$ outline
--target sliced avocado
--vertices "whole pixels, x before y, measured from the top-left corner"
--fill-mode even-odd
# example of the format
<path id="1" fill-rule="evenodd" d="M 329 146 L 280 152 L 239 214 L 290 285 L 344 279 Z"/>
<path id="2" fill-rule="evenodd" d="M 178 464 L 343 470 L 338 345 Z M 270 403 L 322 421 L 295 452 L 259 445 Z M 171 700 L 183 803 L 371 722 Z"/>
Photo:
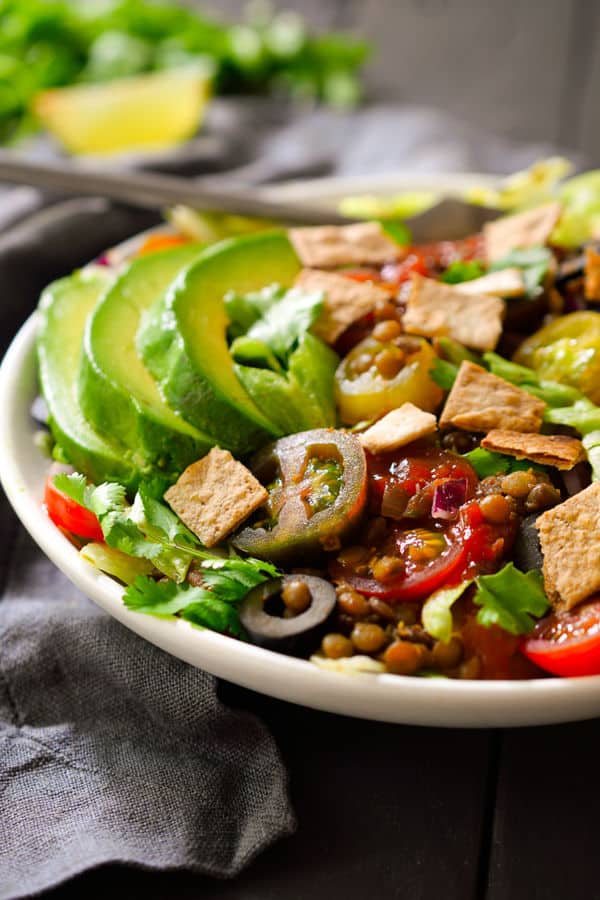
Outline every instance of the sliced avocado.
<path id="1" fill-rule="evenodd" d="M 82 339 L 87 317 L 110 281 L 109 272 L 98 268 L 85 270 L 55 282 L 46 288 L 41 297 L 39 307 L 40 324 L 37 341 L 40 383 L 48 407 L 51 431 L 74 467 L 96 483 L 113 479 L 134 488 L 141 474 L 130 452 L 116 441 L 97 433 L 83 415 L 77 399 L 76 384 Z"/>
<path id="2" fill-rule="evenodd" d="M 169 473 L 177 474 L 192 462 L 208 452 L 215 441 L 189 424 L 163 400 L 155 381 L 137 354 L 135 340 L 141 316 L 161 295 L 179 272 L 200 253 L 199 245 L 185 245 L 135 259 L 107 290 L 88 319 L 84 336 L 79 375 L 79 401 L 84 414 L 100 433 L 114 434 L 125 446 L 138 453 L 149 464 Z"/>
<path id="3" fill-rule="evenodd" d="M 291 286 L 301 264 L 284 232 L 274 231 L 224 241 L 208 249 L 178 279 L 160 302 L 155 305 L 142 325 L 138 339 L 138 348 L 147 366 L 158 381 L 168 403 L 179 411 L 186 420 L 215 437 L 221 446 L 239 453 L 246 453 L 281 433 L 248 394 L 236 376 L 226 337 L 228 322 L 223 302 L 224 295 L 230 290 L 246 293 L 276 282 L 285 287 Z"/>

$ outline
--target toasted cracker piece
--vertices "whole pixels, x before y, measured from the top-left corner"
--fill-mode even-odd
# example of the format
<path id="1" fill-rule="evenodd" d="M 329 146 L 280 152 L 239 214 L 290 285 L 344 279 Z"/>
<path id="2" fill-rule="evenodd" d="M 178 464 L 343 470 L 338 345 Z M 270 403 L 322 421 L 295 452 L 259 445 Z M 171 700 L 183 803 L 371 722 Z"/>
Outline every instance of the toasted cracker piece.
<path id="1" fill-rule="evenodd" d="M 593 302 L 600 302 L 600 255 L 595 248 L 587 246 L 585 253 L 584 286 L 586 300 Z"/>
<path id="2" fill-rule="evenodd" d="M 364 448 L 374 454 L 391 451 L 435 432 L 437 427 L 436 418 L 433 414 L 425 412 L 411 403 L 407 402 L 400 407 L 385 415 L 358 437 Z"/>
<path id="3" fill-rule="evenodd" d="M 521 271 L 517 268 L 508 268 L 489 273 L 485 275 L 467 282 L 463 282 L 456 286 L 462 293 L 488 295 L 507 298 L 521 296 L 526 292 Z"/>
<path id="4" fill-rule="evenodd" d="M 395 260 L 404 254 L 402 248 L 386 235 L 380 224 L 375 222 L 366 222 L 349 225 L 293 228 L 288 231 L 288 235 L 303 265 L 314 268 L 332 268 L 345 265 L 380 265 Z"/>
<path id="5" fill-rule="evenodd" d="M 575 438 L 562 435 L 548 435 L 496 429 L 489 432 L 480 444 L 483 448 L 512 456 L 518 459 L 526 459 L 563 470 L 571 469 L 579 462 L 585 459 L 586 454 L 581 441 Z"/>
<path id="6" fill-rule="evenodd" d="M 325 293 L 324 309 L 311 331 L 327 343 L 333 344 L 342 333 L 353 323 L 372 311 L 377 304 L 386 301 L 392 296 L 390 292 L 372 283 L 355 281 L 348 277 L 315 269 L 303 269 L 296 278 L 295 286 L 310 291 L 321 291 Z"/>
<path id="7" fill-rule="evenodd" d="M 539 432 L 546 403 L 503 379 L 468 361 L 463 361 L 454 384 L 447 399 L 440 421 L 442 427 L 452 426 L 468 430 L 489 432 L 493 429 L 498 429 L 522 432 Z"/>
<path id="8" fill-rule="evenodd" d="M 484 225 L 484 232 L 486 259 L 490 262 L 495 262 L 503 258 L 512 250 L 546 244 L 560 216 L 562 209 L 561 203 L 551 202 L 527 211 L 513 215 L 500 218 Z"/>
<path id="9" fill-rule="evenodd" d="M 458 287 L 447 285 L 432 279 L 413 273 L 411 290 L 407 300 L 406 310 L 403 317 L 403 324 L 406 332 L 431 338 L 435 337 L 450 336 L 466 346 L 478 350 L 491 350 L 496 346 L 502 331 L 502 322 L 505 306 L 502 299 L 484 294 L 466 294 Z"/>
<path id="10" fill-rule="evenodd" d="M 545 590 L 556 610 L 567 611 L 600 590 L 600 482 L 595 482 L 563 503 L 543 513 L 536 522 L 544 559 L 543 569 Z"/>
<path id="11" fill-rule="evenodd" d="M 238 461 L 227 451 L 214 447 L 206 456 L 187 467 L 176 483 L 166 491 L 164 498 L 188 528 L 196 534 L 205 546 L 210 547 L 218 543 L 240 525 L 248 516 L 262 505 L 268 497 L 268 492 L 244 465 Z"/>

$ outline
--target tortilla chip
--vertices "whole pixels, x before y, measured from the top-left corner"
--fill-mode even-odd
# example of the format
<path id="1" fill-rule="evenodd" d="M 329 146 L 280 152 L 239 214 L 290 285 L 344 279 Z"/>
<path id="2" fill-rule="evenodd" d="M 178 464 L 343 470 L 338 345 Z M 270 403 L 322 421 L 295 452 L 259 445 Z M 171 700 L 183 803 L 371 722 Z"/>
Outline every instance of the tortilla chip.
<path id="1" fill-rule="evenodd" d="M 396 449 L 435 432 L 437 427 L 436 417 L 432 414 L 425 412 L 411 403 L 407 402 L 400 407 L 388 413 L 358 436 L 362 446 L 371 453 L 376 454 Z"/>
<path id="2" fill-rule="evenodd" d="M 514 215 L 502 217 L 484 226 L 485 251 L 488 262 L 494 262 L 502 259 L 508 255 L 511 250 L 546 244 L 559 219 L 562 209 L 561 203 L 551 202 Z"/>
<path id="3" fill-rule="evenodd" d="M 512 456 L 518 459 L 526 459 L 563 470 L 570 469 L 586 457 L 585 450 L 580 440 L 575 438 L 562 435 L 546 435 L 497 429 L 490 431 L 482 441 L 481 446 L 486 449 Z"/>
<path id="4" fill-rule="evenodd" d="M 451 426 L 467 430 L 486 432 L 496 429 L 523 432 L 539 432 L 546 404 L 520 388 L 474 364 L 469 361 L 463 361 L 454 384 L 448 396 L 440 421 L 441 428 Z"/>
<path id="5" fill-rule="evenodd" d="M 376 222 L 366 222 L 342 226 L 328 226 L 293 228 L 288 231 L 289 238 L 303 265 L 312 268 L 333 268 L 346 265 L 371 265 L 378 266 L 395 260 L 404 255 L 403 248 L 386 235 L 381 225 Z"/>
<path id="6" fill-rule="evenodd" d="M 491 350 L 495 348 L 502 331 L 502 320 L 505 308 L 504 302 L 499 298 L 482 294 L 466 294 L 457 286 L 451 286 L 413 273 L 411 290 L 407 300 L 406 310 L 403 317 L 403 325 L 407 333 L 421 335 L 429 338 L 448 336 L 453 338 L 466 346 L 478 350 Z"/>
<path id="7" fill-rule="evenodd" d="M 188 528 L 196 534 L 205 546 L 211 547 L 217 544 L 238 527 L 246 518 L 263 504 L 268 497 L 268 492 L 244 465 L 238 461 L 227 451 L 214 447 L 206 456 L 187 467 L 176 483 L 167 490 L 163 497 Z"/>
<path id="8" fill-rule="evenodd" d="M 370 282 L 359 282 L 345 276 L 314 269 L 303 269 L 296 278 L 295 286 L 310 291 L 322 291 L 325 295 L 324 308 L 319 318 L 312 328 L 312 332 L 327 343 L 333 344 L 350 325 L 372 311 L 378 303 L 385 302 L 392 296 L 390 292 Z"/>
<path id="9" fill-rule="evenodd" d="M 586 300 L 593 302 L 600 302 L 600 255 L 594 247 L 587 247 L 585 253 L 584 287 Z"/>
<path id="10" fill-rule="evenodd" d="M 521 296 L 526 292 L 521 271 L 517 268 L 508 268 L 489 273 L 483 276 L 460 284 L 456 286 L 462 293 L 488 295 L 507 298 Z"/>
<path id="11" fill-rule="evenodd" d="M 545 512 L 537 519 L 536 526 L 539 532 L 541 548 L 544 556 L 543 570 L 545 590 L 555 609 L 559 611 L 566 611 L 600 591 L 600 483 L 596 482 L 563 503 Z"/>

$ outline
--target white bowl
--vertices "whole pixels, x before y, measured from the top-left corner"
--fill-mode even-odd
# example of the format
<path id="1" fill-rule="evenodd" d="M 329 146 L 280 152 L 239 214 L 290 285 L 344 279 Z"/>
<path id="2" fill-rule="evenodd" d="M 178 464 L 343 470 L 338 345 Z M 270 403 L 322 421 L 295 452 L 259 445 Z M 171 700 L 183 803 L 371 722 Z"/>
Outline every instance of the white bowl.
<path id="1" fill-rule="evenodd" d="M 81 559 L 76 549 L 49 520 L 42 507 L 43 485 L 49 465 L 34 445 L 35 426 L 28 412 L 37 392 L 35 354 L 36 314 L 24 324 L 12 343 L 0 368 L 0 477 L 6 493 L 19 518 L 42 550 L 83 592 L 124 625 L 161 648 L 186 661 L 230 681 L 275 697 L 319 709 L 380 721 L 452 727 L 492 727 L 549 724 L 594 717 L 600 714 L 600 676 L 571 679 L 550 678 L 527 681 L 462 681 L 412 678 L 385 674 L 344 675 L 319 669 L 309 662 L 282 655 L 208 631 L 197 629 L 183 620 L 167 621 L 127 610 L 121 601 L 122 587 Z M 330 180 L 310 183 L 311 195 L 339 194 L 340 183 Z M 393 182 L 387 178 L 383 189 L 397 190 L 416 186 L 410 178 L 400 177 Z M 365 185 L 344 179 L 343 192 L 365 191 Z M 377 184 L 370 183 L 371 190 L 377 190 Z M 435 178 L 436 187 L 444 180 Z"/>

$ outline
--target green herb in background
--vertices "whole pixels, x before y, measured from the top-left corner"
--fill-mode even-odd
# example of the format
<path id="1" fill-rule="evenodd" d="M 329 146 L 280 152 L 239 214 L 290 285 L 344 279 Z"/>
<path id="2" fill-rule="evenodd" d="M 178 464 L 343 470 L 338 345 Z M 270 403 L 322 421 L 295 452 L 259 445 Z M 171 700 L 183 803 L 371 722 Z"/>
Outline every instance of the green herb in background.
<path id="1" fill-rule="evenodd" d="M 213 74 L 217 94 L 275 94 L 320 100 L 336 106 L 352 106 L 360 100 L 361 91 L 359 71 L 369 54 L 368 45 L 345 35 L 327 34 L 313 37 L 301 16 L 291 11 L 255 17 L 242 24 L 231 24 L 163 0 L 107 0 L 93 3 L 70 0 L 0 0 L 0 141 L 15 140 L 37 128 L 28 108 L 35 94 L 45 89 L 83 82 L 102 82 L 151 71 L 202 64 Z"/>

